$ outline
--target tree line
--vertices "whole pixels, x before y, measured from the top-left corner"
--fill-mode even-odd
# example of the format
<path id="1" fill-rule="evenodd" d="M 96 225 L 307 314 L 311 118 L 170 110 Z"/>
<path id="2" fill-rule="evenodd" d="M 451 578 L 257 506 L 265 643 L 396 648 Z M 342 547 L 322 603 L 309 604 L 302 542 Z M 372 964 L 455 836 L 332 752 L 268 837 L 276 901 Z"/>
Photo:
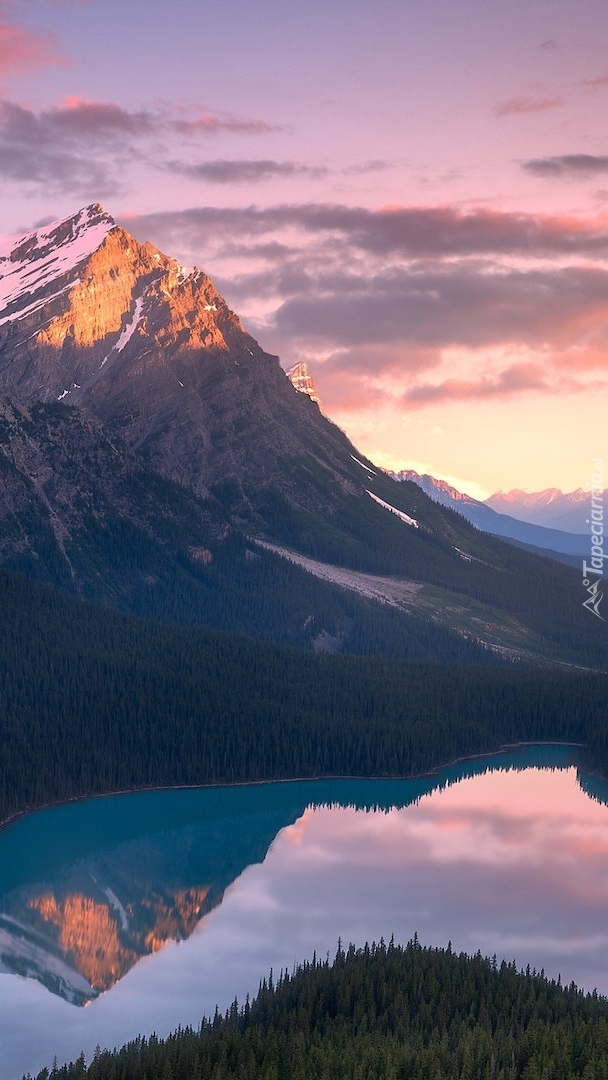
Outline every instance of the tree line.
<path id="1" fill-rule="evenodd" d="M 415 938 L 402 948 L 392 942 L 344 950 L 340 943 L 333 961 L 316 959 L 262 981 L 257 997 L 240 1005 L 236 999 L 226 1014 L 203 1019 L 199 1030 L 179 1029 L 166 1039 L 140 1037 L 116 1051 L 97 1049 L 88 1067 L 83 1056 L 70 1065 L 42 1069 L 35 1080 L 288 1080 L 449 1080 L 606 1080 L 608 1076 L 608 1000 L 595 994 L 583 994 L 573 983 L 566 987 L 534 970 L 518 971 L 515 964 L 454 953 L 448 949 L 423 948 Z"/>
<path id="2" fill-rule="evenodd" d="M 494 751 L 505 742 L 562 740 L 585 744 L 586 764 L 595 771 L 608 773 L 608 677 L 599 673 L 398 661 L 342 655 L 322 655 L 198 628 L 164 626 L 89 604 L 14 575 L 0 573 L 0 821 L 49 803 L 126 789 L 328 776 L 418 776 L 453 759 Z"/>

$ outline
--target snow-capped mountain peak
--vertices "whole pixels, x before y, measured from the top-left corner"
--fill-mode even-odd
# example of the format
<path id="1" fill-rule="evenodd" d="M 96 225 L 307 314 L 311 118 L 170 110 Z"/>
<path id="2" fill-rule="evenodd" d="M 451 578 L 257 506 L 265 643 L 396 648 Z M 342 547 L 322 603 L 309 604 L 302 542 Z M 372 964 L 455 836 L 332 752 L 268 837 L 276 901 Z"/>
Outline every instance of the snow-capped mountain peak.
<path id="1" fill-rule="evenodd" d="M 422 488 L 429 497 L 442 505 L 450 507 L 455 503 L 465 503 L 479 506 L 479 501 L 459 491 L 451 485 L 447 481 L 433 477 L 428 474 L 419 474 L 413 469 L 404 469 L 397 472 L 388 471 L 390 476 L 399 481 L 412 481 Z"/>
<path id="2" fill-rule="evenodd" d="M 97 202 L 60 221 L 51 223 L 21 237 L 11 250 L 0 254 L 0 350 L 6 359 L 0 365 L 0 391 L 5 388 L 14 398 L 62 401 L 67 404 L 84 405 L 87 394 L 98 393 L 100 380 L 112 383 L 113 391 L 138 368 L 141 354 L 152 357 L 149 381 L 163 377 L 172 387 L 183 388 L 186 382 L 177 371 L 167 370 L 167 357 L 181 347 L 227 349 L 224 332 L 242 329 L 206 275 L 196 268 L 191 273 L 149 243 L 141 243 L 121 227 Z"/>
<path id="3" fill-rule="evenodd" d="M 296 390 L 307 395 L 320 406 L 320 399 L 316 385 L 306 362 L 298 362 L 285 372 Z"/>
<path id="4" fill-rule="evenodd" d="M 206 431 L 208 402 L 216 388 L 229 382 L 256 388 L 260 365 L 272 380 L 284 377 L 277 358 L 267 357 L 218 293 L 208 276 L 196 267 L 191 272 L 148 242 L 142 243 L 116 222 L 99 204 L 92 204 L 70 217 L 23 236 L 8 252 L 0 253 L 0 394 L 16 402 L 57 402 L 82 409 L 104 422 L 115 421 L 137 446 L 152 442 L 160 458 L 160 441 L 172 441 L 170 475 L 192 484 L 196 478 L 205 493 L 204 466 L 210 449 Z M 175 433 L 166 420 L 174 414 L 180 417 Z M 223 413 L 233 407 L 228 393 Z M 196 458 L 196 469 L 187 463 Z"/>
<path id="5" fill-rule="evenodd" d="M 61 292 L 78 281 L 77 268 L 95 252 L 109 232 L 117 227 L 115 221 L 97 202 L 82 209 L 70 218 L 54 222 L 22 236 L 8 252 L 0 252 L 0 325 L 10 320 L 17 313 L 20 318 L 36 310 L 40 299 L 49 300 L 49 286 L 60 277 L 64 279 Z"/>
<path id="6" fill-rule="evenodd" d="M 497 512 L 510 515 L 534 524 L 580 533 L 584 533 L 586 520 L 589 516 L 589 506 L 590 492 L 581 488 L 565 493 L 555 488 L 549 488 L 530 493 L 517 489 L 513 489 L 507 492 L 499 491 L 487 498 L 486 504 Z"/>

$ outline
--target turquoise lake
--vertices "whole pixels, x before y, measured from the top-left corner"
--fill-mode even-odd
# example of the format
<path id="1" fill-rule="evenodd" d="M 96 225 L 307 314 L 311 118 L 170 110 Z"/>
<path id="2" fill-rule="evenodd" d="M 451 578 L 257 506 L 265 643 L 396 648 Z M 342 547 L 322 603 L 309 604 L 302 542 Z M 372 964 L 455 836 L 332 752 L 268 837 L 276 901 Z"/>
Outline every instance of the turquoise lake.
<path id="1" fill-rule="evenodd" d="M 0 1080 L 8 1080 L 84 1053 L 89 1060 L 96 1045 L 114 1047 L 141 1033 L 166 1034 L 180 1024 L 198 1025 L 202 1017 L 255 993 L 261 978 L 316 954 L 334 956 L 337 945 L 391 938 L 404 943 L 417 932 L 421 942 L 518 961 L 588 989 L 608 994 L 608 785 L 579 774 L 575 747 L 523 747 L 449 768 L 417 781 L 332 780 L 122 795 L 54 808 L 24 818 L 0 834 Z"/>

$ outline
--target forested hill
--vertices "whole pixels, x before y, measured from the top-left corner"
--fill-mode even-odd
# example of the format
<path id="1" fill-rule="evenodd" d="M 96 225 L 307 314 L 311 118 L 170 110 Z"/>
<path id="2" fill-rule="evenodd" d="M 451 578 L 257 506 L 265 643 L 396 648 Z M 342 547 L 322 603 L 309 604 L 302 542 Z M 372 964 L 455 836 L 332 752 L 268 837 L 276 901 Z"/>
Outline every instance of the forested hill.
<path id="1" fill-rule="evenodd" d="M 461 1078 L 465 1080 L 604 1080 L 608 1075 L 608 1000 L 546 979 L 543 973 L 517 971 L 515 965 L 424 947 L 414 940 L 404 949 L 393 944 L 338 951 L 333 963 L 313 961 L 273 982 L 264 980 L 257 998 L 240 1009 L 236 1000 L 225 1016 L 203 1021 L 200 1031 L 180 1030 L 166 1040 L 140 1038 L 116 1052 L 98 1051 L 87 1069 L 83 1056 L 73 1065 L 41 1071 L 36 1080 L 129 1080 L 156 1076 L 169 1080 L 264 1080 L 324 1078 L 335 1080 Z"/>
<path id="2" fill-rule="evenodd" d="M 77 600 L 31 581 L 3 573 L 0 582 L 0 821 L 51 802 L 126 789 L 324 776 L 416 776 L 454 759 L 495 750 L 506 742 L 563 740 L 585 744 L 586 767 L 608 774 L 608 676 L 596 673 L 446 665 L 311 653 L 200 629 L 161 626 Z"/>

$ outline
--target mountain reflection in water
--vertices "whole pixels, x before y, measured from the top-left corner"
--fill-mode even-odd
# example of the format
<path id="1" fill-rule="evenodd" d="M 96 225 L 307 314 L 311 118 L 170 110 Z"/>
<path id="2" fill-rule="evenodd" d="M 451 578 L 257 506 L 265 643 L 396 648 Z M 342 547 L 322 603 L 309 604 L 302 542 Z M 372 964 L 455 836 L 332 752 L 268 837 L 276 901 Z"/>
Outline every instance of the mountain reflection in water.
<path id="1" fill-rule="evenodd" d="M 303 811 L 305 803 L 295 801 L 287 785 L 221 789 L 204 789 L 158 792 L 94 800 L 32 815 L 0 836 L 0 969 L 32 977 L 72 1004 L 83 1005 L 114 985 L 143 957 L 153 954 L 167 942 L 187 939 L 201 918 L 221 902 L 225 889 L 250 864 L 262 860 L 276 834 Z"/>
<path id="2" fill-rule="evenodd" d="M 423 942 L 506 956 L 594 988 L 607 970 L 608 836 L 605 785 L 583 778 L 577 787 L 574 747 L 529 747 L 448 768 L 416 781 L 341 780 L 146 793 L 94 800 L 35 813 L 0 834 L 0 970 L 29 976 L 27 981 L 0 976 L 0 1075 L 6 1080 L 58 1058 L 127 1040 L 140 1032 L 166 1032 L 179 1023 L 198 1023 L 202 1014 L 255 990 L 262 975 L 336 946 L 338 936 L 358 944 L 382 936 L 405 941 L 416 931 Z M 33 992 L 33 979 L 54 993 Z M 170 941 L 181 942 L 177 949 L 161 948 Z M 84 1012 L 71 1006 L 93 1002 Z"/>

